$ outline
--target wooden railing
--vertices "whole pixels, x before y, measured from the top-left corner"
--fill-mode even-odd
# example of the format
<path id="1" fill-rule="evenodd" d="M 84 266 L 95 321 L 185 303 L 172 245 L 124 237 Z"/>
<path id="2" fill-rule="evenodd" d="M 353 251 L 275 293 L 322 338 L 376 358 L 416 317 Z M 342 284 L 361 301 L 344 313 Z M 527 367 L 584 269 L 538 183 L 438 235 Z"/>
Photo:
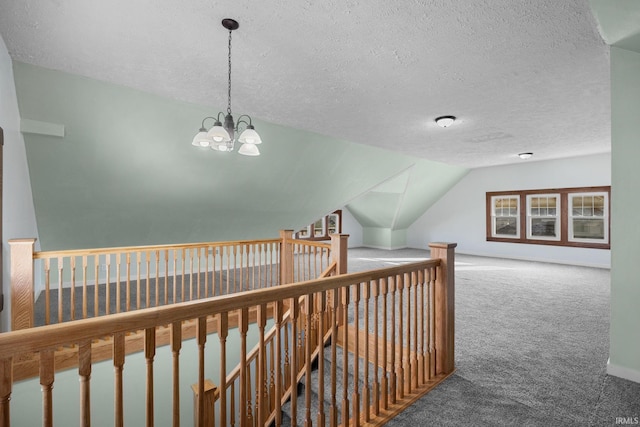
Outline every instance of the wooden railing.
<path id="1" fill-rule="evenodd" d="M 291 282 L 317 278 L 330 262 L 331 244 L 293 240 L 291 231 L 282 231 L 279 239 L 133 247 L 59 251 L 34 252 L 34 239 L 15 239 L 9 241 L 11 249 L 11 272 L 12 330 L 20 329 L 170 304 L 249 290 L 260 289 Z M 282 269 L 281 251 L 285 252 L 286 263 Z M 41 290 L 35 285 L 39 280 Z"/>
<path id="2" fill-rule="evenodd" d="M 11 405 L 19 405 L 24 392 L 12 399 L 14 362 L 25 355 L 38 354 L 42 403 L 42 425 L 54 425 L 53 417 L 60 415 L 53 403 L 53 386 L 60 373 L 55 372 L 55 354 L 60 347 L 76 346 L 80 385 L 78 402 L 79 424 L 87 427 L 92 421 L 92 409 L 101 404 L 93 391 L 108 388 L 107 384 L 91 384 L 93 346 L 105 336 L 110 337 L 113 366 L 113 422 L 117 427 L 131 421 L 140 412 L 148 425 L 154 425 L 154 418 L 171 419 L 174 426 L 190 424 L 190 413 L 181 409 L 180 403 L 191 386 L 184 382 L 191 375 L 197 379 L 195 421 L 198 426 L 204 426 L 206 373 L 217 367 L 218 374 L 211 375 L 221 390 L 216 404 L 216 425 L 264 425 L 272 420 L 279 426 L 282 421 L 282 405 L 289 398 L 292 424 L 300 412 L 308 425 L 359 425 L 366 422 L 377 424 L 385 422 L 453 372 L 454 305 L 453 244 L 431 245 L 432 260 L 365 272 L 330 277 L 155 307 L 0 334 L 0 426 L 31 425 L 24 418 L 34 411 L 10 412 Z M 135 396 L 135 390 L 124 390 L 125 366 L 130 357 L 125 350 L 125 336 L 139 331 L 143 337 L 146 369 L 143 373 L 144 392 Z M 155 372 L 171 378 L 173 386 L 161 397 L 154 386 Z M 252 309 L 257 315 L 257 350 L 250 352 L 249 316 Z M 170 334 L 170 354 L 161 360 L 157 338 L 166 329 Z M 319 403 L 317 412 L 312 412 L 310 384 L 314 383 L 312 372 L 317 372 Z M 239 372 L 227 369 L 227 360 L 236 357 L 246 361 L 250 354 L 257 364 L 240 363 Z M 195 342 L 183 342 L 183 325 L 188 322 L 195 324 Z M 274 339 L 267 330 L 269 306 L 273 307 Z M 296 396 L 299 380 L 307 385 L 304 398 Z M 324 342 L 330 342 L 328 363 L 323 363 Z M 193 358 L 181 363 L 188 347 L 195 349 Z M 211 341 L 216 342 L 220 353 L 209 355 Z M 317 370 L 311 365 L 317 354 Z M 238 345 L 226 346 L 232 338 Z M 234 320 L 240 327 L 230 328 Z M 102 418 L 101 423 L 112 424 Z"/>

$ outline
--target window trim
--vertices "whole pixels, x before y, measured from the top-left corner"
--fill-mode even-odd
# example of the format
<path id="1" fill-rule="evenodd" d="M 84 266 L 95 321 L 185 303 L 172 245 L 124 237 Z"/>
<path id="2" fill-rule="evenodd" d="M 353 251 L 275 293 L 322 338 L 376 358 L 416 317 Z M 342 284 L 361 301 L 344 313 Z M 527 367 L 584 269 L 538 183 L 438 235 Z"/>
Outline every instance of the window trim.
<path id="1" fill-rule="evenodd" d="M 610 249 L 611 228 L 611 186 L 599 186 L 597 187 L 585 187 L 507 191 L 500 191 L 486 192 L 486 241 L 513 243 L 534 244 L 604 249 Z M 573 241 L 569 239 L 569 195 L 580 193 L 604 193 L 606 198 L 605 218 L 607 222 L 605 228 L 606 242 L 597 242 Z M 559 218 L 560 240 L 551 240 L 528 237 L 528 212 L 527 195 L 544 195 L 547 194 L 560 194 L 560 214 Z M 493 235 L 493 221 L 492 217 L 493 211 L 492 198 L 498 196 L 519 196 L 519 212 L 519 238 L 497 237 Z"/>
<path id="2" fill-rule="evenodd" d="M 331 239 L 329 231 L 329 216 L 336 216 L 336 225 L 338 234 L 342 232 L 342 210 L 337 210 L 322 217 L 298 231 L 294 234 L 294 238 L 299 240 L 322 241 Z M 323 225 L 321 235 L 315 235 L 315 223 L 321 220 Z M 306 230 L 307 236 L 303 235 Z"/>
<path id="3" fill-rule="evenodd" d="M 491 235 L 495 238 L 510 239 L 508 240 L 516 239 L 520 239 L 520 233 L 521 229 L 520 224 L 520 217 L 521 207 L 520 198 L 512 195 L 495 195 L 490 198 L 491 208 Z M 499 198 L 504 199 L 515 199 L 517 203 L 516 209 L 518 214 L 515 216 L 507 215 L 509 216 L 502 215 L 498 216 L 495 211 L 495 200 Z M 517 226 L 516 233 L 513 237 L 505 234 L 498 234 L 496 230 L 496 219 L 500 217 L 501 218 L 516 218 Z"/>
<path id="4" fill-rule="evenodd" d="M 609 210 L 610 198 L 608 192 L 587 192 L 585 193 L 573 193 L 569 195 L 568 206 L 568 240 L 571 242 L 600 243 L 604 240 L 605 242 L 609 242 L 609 227 L 607 226 L 610 222 L 609 217 Z M 571 198 L 577 196 L 604 196 L 604 203 L 603 216 L 601 217 L 596 216 L 584 217 L 577 217 L 573 215 L 573 206 L 571 203 Z M 573 235 L 573 218 L 588 218 L 601 219 L 605 222 L 604 231 L 604 239 L 577 239 Z"/>
<path id="5" fill-rule="evenodd" d="M 557 241 L 561 240 L 562 229 L 561 222 L 562 204 L 561 195 L 558 193 L 543 193 L 539 194 L 527 194 L 525 198 L 526 202 L 526 210 L 525 214 L 526 220 L 526 238 L 530 240 Z M 545 197 L 549 198 L 554 197 L 556 198 L 556 215 L 534 216 L 531 213 L 530 200 L 535 197 Z M 556 236 L 533 236 L 532 218 L 555 218 L 556 224 Z"/>

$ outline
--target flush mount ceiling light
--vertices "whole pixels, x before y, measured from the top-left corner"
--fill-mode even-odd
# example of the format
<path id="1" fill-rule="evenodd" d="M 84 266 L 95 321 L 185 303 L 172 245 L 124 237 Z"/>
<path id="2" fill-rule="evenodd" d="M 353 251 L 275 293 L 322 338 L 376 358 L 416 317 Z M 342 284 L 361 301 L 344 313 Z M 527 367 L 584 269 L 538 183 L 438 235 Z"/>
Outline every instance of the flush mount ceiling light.
<path id="1" fill-rule="evenodd" d="M 455 116 L 441 116 L 437 118 L 436 117 L 435 121 L 438 125 L 444 128 L 451 126 L 454 122 L 455 122 L 456 118 Z"/>
<path id="2" fill-rule="evenodd" d="M 521 159 L 525 160 L 531 158 L 533 155 L 533 153 L 529 152 L 522 152 L 524 153 L 519 153 L 518 155 Z"/>
<path id="3" fill-rule="evenodd" d="M 256 156 L 260 155 L 257 145 L 263 142 L 252 124 L 251 116 L 245 115 L 241 115 L 238 119 L 237 123 L 234 123 L 231 108 L 231 51 L 232 31 L 239 28 L 238 22 L 232 19 L 222 19 L 222 26 L 229 31 L 228 44 L 228 103 L 226 116 L 222 111 L 218 113 L 217 117 L 204 117 L 201 127 L 192 142 L 193 146 L 204 148 L 209 147 L 215 150 L 223 152 L 233 151 L 236 140 L 242 144 L 238 152 L 240 154 L 251 156 Z M 213 126 L 208 130 L 205 127 L 205 122 L 208 118 L 214 120 Z M 222 123 L 221 116 L 224 116 L 224 124 Z M 236 133 L 240 135 L 237 139 L 235 137 Z"/>

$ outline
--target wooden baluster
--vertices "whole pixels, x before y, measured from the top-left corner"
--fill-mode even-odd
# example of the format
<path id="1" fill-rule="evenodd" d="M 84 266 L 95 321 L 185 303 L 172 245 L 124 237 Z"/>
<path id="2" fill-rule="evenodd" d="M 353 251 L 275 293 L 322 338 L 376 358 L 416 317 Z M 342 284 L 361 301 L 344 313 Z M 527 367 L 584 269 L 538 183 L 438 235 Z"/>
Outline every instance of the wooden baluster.
<path id="1" fill-rule="evenodd" d="M 209 295 L 209 285 L 208 280 L 209 276 L 208 271 L 209 273 L 209 247 L 205 247 L 203 248 L 204 260 L 204 264 L 205 264 L 203 273 L 204 279 L 204 298 L 207 298 Z M 212 291 L 212 297 L 213 295 L 213 289 Z"/>
<path id="2" fill-rule="evenodd" d="M 125 362 L 125 338 L 124 333 L 118 332 L 113 335 L 113 352 L 114 374 L 115 383 L 114 386 L 115 395 L 114 400 L 115 410 L 114 415 L 116 427 L 124 427 L 123 389 L 123 366 Z"/>
<path id="3" fill-rule="evenodd" d="M 349 286 L 342 287 L 342 296 L 341 303 L 343 318 L 342 316 L 343 324 L 341 325 L 343 336 L 343 387 L 342 410 L 342 417 L 341 424 L 347 426 L 350 418 L 349 413 L 348 384 L 349 384 L 348 345 L 349 341 L 348 326 L 348 308 L 350 301 L 350 297 Z"/>
<path id="4" fill-rule="evenodd" d="M 268 390 L 269 404 L 268 409 L 270 414 L 275 408 L 275 360 L 274 341 L 270 340 L 268 343 L 269 365 L 269 382 Z"/>
<path id="5" fill-rule="evenodd" d="M 430 378 L 435 377 L 436 373 L 435 346 L 435 279 L 436 273 L 435 269 L 430 269 L 429 294 L 429 357 L 429 366 Z"/>
<path id="6" fill-rule="evenodd" d="M 152 427 L 154 424 L 154 379 L 153 366 L 156 349 L 156 332 L 155 327 L 145 329 L 144 342 L 146 365 L 146 423 L 147 427 Z"/>
<path id="7" fill-rule="evenodd" d="M 411 372 L 412 374 L 410 378 L 411 384 L 414 389 L 418 387 L 418 379 L 420 376 L 418 368 L 419 364 L 418 359 L 419 350 L 418 339 L 418 300 L 418 291 L 417 272 L 414 271 L 410 273 L 411 275 L 411 280 L 410 282 L 414 292 L 414 305 L 413 312 L 414 316 L 413 335 L 413 353 L 411 353 Z"/>
<path id="8" fill-rule="evenodd" d="M 276 426 L 280 426 L 282 423 L 282 419 L 281 408 L 283 379 L 282 364 L 282 327 L 283 305 L 283 301 L 276 301 L 274 309 L 274 321 L 276 326 L 275 337 L 275 345 L 276 349 L 275 356 L 275 370 L 276 368 L 275 377 L 275 404 L 274 409 L 276 416 Z"/>
<path id="9" fill-rule="evenodd" d="M 298 368 L 298 353 L 297 349 L 291 352 L 291 375 L 290 373 L 291 381 L 290 385 L 292 389 L 291 398 L 291 421 L 293 427 L 297 425 L 296 418 L 297 420 L 297 376 L 299 371 Z M 298 333 L 298 320 L 300 308 L 298 301 L 298 298 L 291 298 L 290 302 L 291 322 L 291 330 L 292 342 L 295 347 L 296 340 Z"/>
<path id="10" fill-rule="evenodd" d="M 171 252 L 173 252 L 173 264 L 172 268 L 173 272 L 172 281 L 173 279 L 173 303 L 177 303 L 179 301 L 178 297 L 177 284 L 177 255 L 178 249 L 175 249 Z"/>
<path id="11" fill-rule="evenodd" d="M 337 392 L 337 370 L 336 372 L 337 362 L 338 318 L 338 312 L 340 305 L 340 293 L 339 289 L 335 289 L 332 291 L 331 312 L 331 372 L 331 386 L 330 397 L 331 401 L 329 414 L 330 416 L 330 427 L 336 427 L 338 424 L 338 416 L 336 396 Z"/>
<path id="12" fill-rule="evenodd" d="M 227 260 L 226 265 L 226 294 L 230 294 L 231 293 L 230 282 L 231 274 L 230 276 L 231 255 L 231 248 L 227 246 L 226 249 Z"/>
<path id="13" fill-rule="evenodd" d="M 94 317 L 99 317 L 99 286 L 100 282 L 99 271 L 100 268 L 99 255 L 94 255 L 94 275 L 95 279 L 94 286 Z M 47 308 L 50 306 L 47 302 Z M 47 294 L 48 297 L 48 291 Z"/>
<path id="14" fill-rule="evenodd" d="M 404 325 L 404 312 L 403 308 L 404 302 L 404 284 L 402 275 L 396 275 L 395 278 L 396 282 L 395 283 L 398 290 L 398 331 L 397 335 L 398 345 L 394 348 L 399 350 L 400 353 L 396 356 L 396 388 L 394 392 L 400 400 L 404 398 L 404 379 L 403 356 L 403 331 L 405 330 Z"/>
<path id="15" fill-rule="evenodd" d="M 197 247 L 199 248 L 195 248 L 196 253 L 197 267 L 196 269 L 197 273 L 197 296 L 196 300 L 202 298 L 201 277 L 201 256 L 202 258 L 201 249 L 203 248 Z"/>
<path id="16" fill-rule="evenodd" d="M 188 249 L 184 248 L 181 251 L 181 300 L 182 302 L 187 301 L 186 294 L 186 282 L 185 278 L 186 270 L 186 258 L 187 250 Z"/>
<path id="17" fill-rule="evenodd" d="M 11 357 L 0 360 L 0 424 L 4 427 L 10 427 L 10 403 L 12 391 L 13 375 L 12 358 Z"/>
<path id="18" fill-rule="evenodd" d="M 155 276 L 154 274 L 155 280 L 155 307 L 159 306 L 160 288 L 160 251 L 156 249 L 155 254 Z"/>
<path id="19" fill-rule="evenodd" d="M 146 302 L 145 307 L 148 308 L 150 307 L 150 289 L 151 272 L 150 267 L 151 255 L 150 251 L 146 251 L 145 253 L 146 269 Z"/>
<path id="20" fill-rule="evenodd" d="M 64 257 L 57 257 L 58 279 L 58 323 L 63 323 L 63 295 L 64 297 L 63 288 L 63 269 Z"/>
<path id="21" fill-rule="evenodd" d="M 363 282 L 364 288 L 363 286 L 364 308 L 364 356 L 363 360 L 364 366 L 364 382 L 362 402 L 362 408 L 364 412 L 364 419 L 367 423 L 370 419 L 370 394 L 371 394 L 369 382 L 369 364 L 370 360 L 369 349 L 369 339 L 370 335 L 369 330 L 369 306 L 371 289 L 370 291 L 371 282 Z"/>
<path id="22" fill-rule="evenodd" d="M 180 423 L 180 383 L 179 358 L 182 345 L 182 322 L 173 322 L 171 325 L 170 336 L 172 356 L 173 365 L 172 374 L 173 372 L 172 407 L 172 413 L 173 427 L 179 427 Z"/>
<path id="23" fill-rule="evenodd" d="M 121 290 L 120 286 L 121 274 L 121 254 L 114 254 L 115 259 L 116 269 L 116 306 L 116 313 L 120 313 L 121 309 Z"/>
<path id="24" fill-rule="evenodd" d="M 412 372 L 411 354 L 410 356 L 411 346 L 411 283 L 409 273 L 405 273 L 402 275 L 403 281 L 406 287 L 406 304 L 407 308 L 406 313 L 406 343 L 405 348 L 401 348 L 401 352 L 403 355 L 402 360 L 402 364 L 404 371 L 404 376 L 403 380 L 404 384 L 404 391 L 407 395 L 411 393 L 411 377 L 416 375 Z"/>
<path id="25" fill-rule="evenodd" d="M 233 427 L 236 425 L 236 412 L 235 391 L 235 382 L 232 382 L 230 386 L 230 426 Z"/>
<path id="26" fill-rule="evenodd" d="M 380 399 L 379 368 L 380 364 L 379 353 L 379 325 L 380 321 L 379 314 L 379 295 L 380 291 L 379 286 L 379 280 L 375 280 L 371 282 L 372 287 L 372 291 L 374 299 L 374 313 L 373 317 L 374 327 L 374 350 L 373 361 L 374 359 L 373 368 L 373 394 L 372 398 L 373 402 L 373 415 L 378 417 L 380 409 Z M 386 318 L 382 320 L 386 323 Z"/>
<path id="27" fill-rule="evenodd" d="M 222 313 L 218 314 L 218 333 L 220 345 L 220 365 L 219 370 L 220 374 L 219 378 L 220 408 L 220 426 L 227 426 L 227 405 L 226 401 L 227 393 L 227 387 L 226 378 L 227 374 L 226 365 L 226 344 L 228 333 L 228 315 L 227 311 Z M 241 359 L 241 364 L 245 361 Z"/>
<path id="28" fill-rule="evenodd" d="M 396 370 L 396 335 L 395 331 L 399 326 L 396 320 L 396 281 L 394 276 L 389 276 L 389 285 L 391 292 L 391 329 L 390 344 L 388 345 L 390 353 L 390 368 L 389 389 L 388 393 L 390 398 L 390 404 L 396 404 L 396 389 L 397 385 Z"/>
<path id="29" fill-rule="evenodd" d="M 247 407 L 249 411 L 251 406 L 250 401 L 250 393 L 248 393 L 247 386 L 249 382 L 248 378 L 249 372 L 247 368 L 247 345 L 248 315 L 248 309 L 246 308 L 239 311 L 238 328 L 241 336 L 240 361 L 240 396 L 239 396 L 241 408 L 240 420 L 241 426 L 250 426 L 248 418 Z"/>
<path id="30" fill-rule="evenodd" d="M 259 340 L 258 344 L 259 348 L 258 359 L 258 363 L 259 373 L 257 377 L 258 383 L 257 389 L 259 410 L 257 416 L 260 424 L 262 425 L 266 420 L 268 415 L 267 406 L 267 388 L 268 390 L 266 371 L 267 354 L 265 344 L 265 332 L 267 313 L 267 304 L 263 304 L 258 307 L 257 320 L 259 331 Z"/>
<path id="31" fill-rule="evenodd" d="M 70 256 L 70 275 L 71 273 L 70 282 L 70 320 L 75 320 L 75 299 L 76 301 L 75 291 L 76 273 L 75 256 Z"/>
<path id="32" fill-rule="evenodd" d="M 164 305 L 166 305 L 169 303 L 168 296 L 168 260 L 169 256 L 168 254 L 168 250 L 164 250 L 163 252 L 164 270 L 165 271 L 164 276 Z"/>
<path id="33" fill-rule="evenodd" d="M 417 348 L 418 356 L 418 373 L 420 384 L 423 385 L 426 383 L 425 366 L 425 343 L 426 339 L 425 334 L 425 306 L 424 291 L 426 272 L 426 270 L 418 270 L 418 285 L 420 289 L 419 302 L 420 312 L 419 316 L 420 332 L 420 346 L 419 351 Z"/>
<path id="34" fill-rule="evenodd" d="M 353 285 L 353 296 L 354 307 L 353 309 L 354 317 L 354 388 L 352 397 L 353 413 L 353 419 L 355 427 L 359 426 L 360 416 L 359 369 L 359 361 L 360 357 L 359 352 L 359 322 L 360 320 L 359 305 L 361 294 L 361 284 Z M 345 345 L 345 349 L 348 353 L 348 345 Z"/>
<path id="35" fill-rule="evenodd" d="M 83 270 L 82 277 L 83 275 L 82 282 L 83 282 L 82 286 L 83 290 L 82 309 L 83 315 L 82 313 L 82 318 L 85 319 L 88 317 L 88 313 L 87 306 L 88 306 L 87 291 L 88 284 L 87 269 L 88 265 L 87 256 L 83 254 L 82 259 L 82 272 Z"/>
<path id="36" fill-rule="evenodd" d="M 139 309 L 141 308 L 141 263 L 142 253 L 140 252 L 136 252 L 136 308 Z"/>
<path id="37" fill-rule="evenodd" d="M 305 371 L 305 427 L 312 427 L 311 410 L 311 389 L 312 385 L 311 376 L 311 354 L 313 350 L 313 342 L 308 335 L 311 330 L 311 326 L 313 313 L 313 294 L 309 294 L 304 297 L 305 325 L 305 357 L 304 361 Z"/>
<path id="38" fill-rule="evenodd" d="M 78 368 L 80 384 L 80 427 L 89 427 L 91 424 L 91 414 L 90 410 L 91 406 L 90 391 L 90 382 L 92 366 L 91 361 L 91 341 L 87 339 L 87 341 L 80 343 L 78 351 Z"/>
<path id="39" fill-rule="evenodd" d="M 49 325 L 51 322 L 51 316 L 50 312 L 51 308 L 50 293 L 51 295 L 50 282 L 51 279 L 50 274 L 51 274 L 50 267 L 50 259 L 46 257 L 44 261 L 45 283 L 45 325 Z M 33 302 L 33 297 L 30 297 L 28 301 Z M 16 325 L 12 326 L 12 330 L 16 330 Z M 96 302 L 97 300 L 97 289 L 96 291 Z M 98 283 L 96 279 L 96 289 Z M 32 323 L 29 327 L 33 327 Z M 96 304 L 96 311 L 97 309 L 97 302 Z"/>
<path id="40" fill-rule="evenodd" d="M 127 252 L 129 253 L 126 253 L 126 312 L 131 311 L 131 282 L 130 278 L 131 274 L 131 253 Z"/>
<path id="41" fill-rule="evenodd" d="M 207 335 L 207 324 L 206 317 L 198 317 L 197 322 L 196 333 L 198 349 L 198 379 L 197 414 L 196 419 L 198 422 L 197 426 L 203 426 L 205 418 L 205 400 L 204 396 L 205 378 L 205 347 Z"/>
<path id="42" fill-rule="evenodd" d="M 388 323 L 388 305 L 387 307 L 388 285 L 387 278 L 382 278 L 380 282 L 381 288 L 380 290 L 383 297 L 382 305 L 383 309 L 382 322 L 383 326 L 382 337 L 382 343 L 383 353 L 382 358 L 383 374 L 380 387 L 381 388 L 382 406 L 384 410 L 388 410 L 389 396 L 389 382 L 388 373 L 390 370 L 388 364 L 388 358 L 389 344 L 387 339 Z"/>
<path id="43" fill-rule="evenodd" d="M 255 422 L 256 426 L 261 425 L 260 417 L 261 411 L 261 407 L 260 403 L 261 399 L 261 391 L 260 393 L 261 388 L 259 378 L 260 380 L 259 369 L 260 369 L 259 357 L 254 360 L 255 368 L 255 386 L 254 384 L 255 390 L 255 398 L 254 402 L 255 406 L 254 413 Z"/>
<path id="44" fill-rule="evenodd" d="M 264 249 L 263 244 L 259 244 L 258 246 L 257 244 L 258 258 L 258 286 L 259 288 L 263 288 L 267 287 L 265 282 L 263 285 L 263 278 L 262 280 L 263 274 L 262 275 L 263 265 L 263 251 Z"/>
<path id="45" fill-rule="evenodd" d="M 53 426 L 53 397 L 52 393 L 54 378 L 54 374 L 55 370 L 54 365 L 54 355 L 52 350 L 44 350 L 40 352 L 40 364 L 39 369 L 40 383 L 43 396 L 42 398 L 43 410 L 43 426 L 47 426 L 49 427 Z"/>
<path id="46" fill-rule="evenodd" d="M 291 384 L 291 377 L 290 375 L 291 371 L 290 356 L 289 337 L 289 326 L 285 323 L 284 344 L 284 359 L 283 370 L 284 388 L 285 390 L 289 388 Z M 289 325 L 291 322 L 289 319 Z"/>
<path id="47" fill-rule="evenodd" d="M 319 338 L 317 343 L 318 351 L 318 407 L 317 422 L 318 426 L 323 427 L 325 423 L 324 405 L 325 393 L 324 374 L 325 376 L 324 357 L 324 337 L 326 302 L 326 292 L 324 291 L 318 294 L 319 299 L 318 302 L 318 310 L 319 314 L 318 319 L 319 323 L 318 330 L 321 332 L 318 334 Z"/>
<path id="48" fill-rule="evenodd" d="M 245 419 L 245 423 L 240 425 L 251 426 L 255 426 L 252 410 L 252 404 L 251 381 L 251 370 L 249 365 L 249 369 L 246 369 L 246 381 L 243 381 L 245 387 L 246 393 L 246 410 L 244 410 L 242 415 Z"/>
<path id="49" fill-rule="evenodd" d="M 237 255 L 238 249 L 238 245 L 234 245 L 233 248 L 233 293 L 238 292 L 237 273 L 238 268 L 237 264 L 238 254 Z M 255 414 L 256 416 L 257 418 L 257 414 Z"/>
<path id="50" fill-rule="evenodd" d="M 111 257 L 109 254 L 105 254 L 104 259 L 104 266 L 105 270 L 104 285 L 107 287 L 105 299 L 106 297 L 105 306 L 106 306 L 105 310 L 105 314 L 110 314 L 111 312 Z"/>

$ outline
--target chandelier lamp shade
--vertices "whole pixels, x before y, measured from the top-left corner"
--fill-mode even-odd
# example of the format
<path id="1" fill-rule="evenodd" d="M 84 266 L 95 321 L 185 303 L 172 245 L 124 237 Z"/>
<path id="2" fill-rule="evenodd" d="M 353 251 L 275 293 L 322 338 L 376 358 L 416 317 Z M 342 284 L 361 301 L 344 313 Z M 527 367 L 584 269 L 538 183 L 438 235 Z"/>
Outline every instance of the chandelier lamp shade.
<path id="1" fill-rule="evenodd" d="M 205 117 L 202 121 L 201 127 L 193 139 L 192 145 L 196 147 L 207 148 L 223 152 L 234 151 L 236 141 L 241 144 L 238 153 L 243 155 L 252 156 L 259 156 L 260 152 L 257 146 L 263 142 L 253 126 L 251 117 L 247 115 L 240 115 L 235 123 L 231 109 L 231 49 L 232 31 L 239 28 L 238 22 L 232 19 L 222 19 L 222 25 L 229 31 L 228 46 L 228 102 L 226 114 L 219 112 L 216 117 Z M 204 125 L 209 119 L 214 121 L 213 125 L 208 130 Z"/>

